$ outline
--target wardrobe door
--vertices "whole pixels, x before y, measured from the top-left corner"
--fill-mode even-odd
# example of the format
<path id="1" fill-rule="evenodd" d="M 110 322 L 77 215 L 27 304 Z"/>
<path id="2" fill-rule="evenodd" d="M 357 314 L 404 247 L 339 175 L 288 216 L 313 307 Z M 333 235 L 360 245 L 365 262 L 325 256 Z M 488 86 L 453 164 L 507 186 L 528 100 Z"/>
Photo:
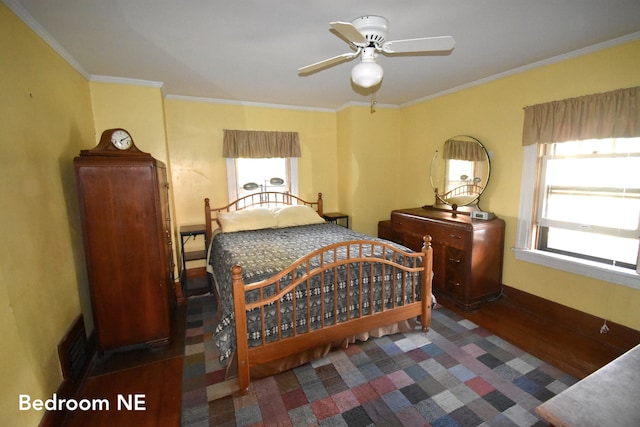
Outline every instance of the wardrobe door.
<path id="1" fill-rule="evenodd" d="M 93 313 L 99 347 L 103 350 L 143 343 L 167 342 L 170 337 L 170 308 L 168 291 L 171 286 L 168 274 L 167 233 L 170 229 L 163 219 L 160 192 L 167 190 L 160 186 L 156 161 L 151 158 L 129 158 L 89 156 L 85 157 L 79 156 L 75 162 L 83 228 L 86 260 L 91 294 Z"/>

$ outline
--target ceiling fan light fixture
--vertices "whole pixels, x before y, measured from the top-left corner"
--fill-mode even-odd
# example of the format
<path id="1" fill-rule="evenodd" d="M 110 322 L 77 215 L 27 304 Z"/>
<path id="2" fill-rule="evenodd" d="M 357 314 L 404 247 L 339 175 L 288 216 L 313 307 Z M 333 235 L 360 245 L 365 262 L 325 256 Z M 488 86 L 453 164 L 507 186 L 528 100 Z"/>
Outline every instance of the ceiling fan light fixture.
<path id="1" fill-rule="evenodd" d="M 365 48 L 362 54 L 361 62 L 352 68 L 351 78 L 354 84 L 364 88 L 369 88 L 376 85 L 382 81 L 384 72 L 383 69 L 379 64 L 375 62 L 375 50 L 372 48 Z"/>
<path id="2" fill-rule="evenodd" d="M 383 70 L 381 66 L 374 62 L 361 62 L 352 69 L 351 77 L 354 84 L 364 88 L 369 88 L 381 82 L 383 75 Z"/>

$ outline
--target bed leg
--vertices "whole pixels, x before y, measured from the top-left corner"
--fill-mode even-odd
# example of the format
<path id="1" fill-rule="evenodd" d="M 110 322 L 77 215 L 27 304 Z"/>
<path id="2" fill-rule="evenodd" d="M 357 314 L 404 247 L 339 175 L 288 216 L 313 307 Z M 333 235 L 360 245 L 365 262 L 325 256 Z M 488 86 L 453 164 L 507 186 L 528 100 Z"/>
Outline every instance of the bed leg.
<path id="1" fill-rule="evenodd" d="M 317 206 L 317 210 L 318 214 L 322 216 L 323 214 L 323 202 L 322 193 L 320 192 L 318 193 Z"/>
<path id="2" fill-rule="evenodd" d="M 234 307 L 236 336 L 236 349 L 239 390 L 240 394 L 246 394 L 248 390 L 250 380 L 248 352 L 247 330 L 244 285 L 242 274 L 242 268 L 235 265 L 232 269 L 232 276 Z"/>
<path id="3" fill-rule="evenodd" d="M 422 249 L 424 270 L 422 276 L 422 287 L 421 291 L 422 299 L 422 304 L 421 323 L 423 332 L 427 332 L 430 323 L 431 317 L 432 303 L 431 299 L 432 291 L 432 278 L 433 250 L 430 243 L 431 239 L 431 235 L 425 235 L 423 239 L 423 245 Z"/>
<path id="4" fill-rule="evenodd" d="M 210 202 L 209 198 L 205 198 L 205 225 L 206 229 L 205 234 L 205 248 L 208 248 L 208 246 L 211 240 L 212 235 L 211 214 Z"/>

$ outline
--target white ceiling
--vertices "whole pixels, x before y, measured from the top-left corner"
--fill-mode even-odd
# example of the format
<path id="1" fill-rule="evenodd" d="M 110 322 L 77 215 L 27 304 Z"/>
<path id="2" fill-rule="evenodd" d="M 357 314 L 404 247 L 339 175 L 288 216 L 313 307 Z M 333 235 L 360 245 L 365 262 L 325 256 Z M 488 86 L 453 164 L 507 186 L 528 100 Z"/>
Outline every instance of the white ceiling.
<path id="1" fill-rule="evenodd" d="M 330 21 L 350 21 L 362 15 L 382 15 L 389 20 L 389 40 L 445 35 L 452 35 L 457 45 L 449 55 L 381 56 L 379 61 L 386 73 L 376 96 L 378 104 L 402 105 L 543 62 L 640 37 L 640 0 L 370 0 L 364 1 L 238 0 L 2 0 L 83 73 L 94 78 L 135 79 L 162 83 L 165 94 L 235 101 L 335 109 L 349 103 L 370 103 L 370 94 L 350 84 L 350 71 L 358 59 L 306 76 L 298 76 L 297 68 L 350 51 L 348 44 L 328 30 Z"/>

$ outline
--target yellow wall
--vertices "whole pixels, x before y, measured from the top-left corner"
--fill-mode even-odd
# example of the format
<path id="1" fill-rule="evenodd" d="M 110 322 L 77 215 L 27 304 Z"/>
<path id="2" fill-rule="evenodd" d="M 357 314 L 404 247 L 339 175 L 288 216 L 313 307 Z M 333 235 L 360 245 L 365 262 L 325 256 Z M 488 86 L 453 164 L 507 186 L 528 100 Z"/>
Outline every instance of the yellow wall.
<path id="1" fill-rule="evenodd" d="M 403 180 L 416 182 L 416 188 L 405 187 L 398 201 L 398 207 L 415 206 L 425 202 L 423 195 L 431 189 L 418 169 L 421 163 L 426 165 L 438 146 L 448 137 L 460 134 L 469 134 L 481 140 L 491 155 L 492 173 L 487 191 L 481 198 L 481 208 L 495 213 L 506 221 L 505 263 L 503 273 L 503 282 L 508 285 L 606 319 L 640 330 L 640 290 L 625 287 L 516 260 L 511 248 L 515 246 L 523 153 L 521 145 L 523 106 L 640 85 L 640 40 L 619 46 L 534 69 L 405 108 L 402 113 L 402 127 L 407 136 L 402 162 L 407 165 L 398 171 Z M 433 204 L 433 196 L 427 199 Z"/>
<path id="2" fill-rule="evenodd" d="M 177 99 L 165 99 L 167 130 L 172 167 L 173 189 L 176 205 L 176 221 L 178 225 L 204 223 L 203 199 L 209 197 L 213 206 L 224 206 L 228 201 L 226 166 L 222 153 L 223 129 L 230 129 L 295 131 L 299 133 L 302 155 L 299 161 L 299 196 L 306 200 L 315 200 L 318 192 L 323 192 L 326 211 L 338 208 L 337 191 L 337 162 L 336 117 L 334 112 L 306 111 L 224 104 Z"/>
<path id="3" fill-rule="evenodd" d="M 339 143 L 340 189 L 340 210 L 350 215 L 350 224 L 353 229 L 373 236 L 377 235 L 377 222 L 388 217 L 390 212 L 395 206 L 395 195 L 397 188 L 398 159 L 401 155 L 404 143 L 401 138 L 399 123 L 400 109 L 379 108 L 372 114 L 369 107 L 350 107 L 339 113 L 340 133 Z"/>
<path id="4" fill-rule="evenodd" d="M 338 183 L 339 183 L 337 195 L 339 211 L 351 215 L 350 221 L 353 222 L 353 202 L 352 196 L 353 178 L 352 143 L 353 137 L 352 124 L 353 108 L 345 108 L 337 113 L 337 139 L 339 143 L 337 147 L 337 163 L 338 167 L 337 174 Z"/>
<path id="5" fill-rule="evenodd" d="M 70 66 L 29 29 L 2 3 L 0 7 L 0 118 L 0 198 L 3 202 L 0 217 L 2 244 L 0 248 L 0 324 L 2 347 L 0 354 L 0 415 L 3 425 L 30 426 L 39 424 L 42 413 L 37 411 L 18 411 L 18 396 L 23 393 L 39 399 L 50 398 L 60 384 L 62 377 L 57 354 L 57 344 L 81 310 L 81 299 L 87 300 L 86 276 L 72 158 L 95 137 L 87 80 Z"/>
<path id="6" fill-rule="evenodd" d="M 323 192 L 326 212 L 340 209 L 351 216 L 354 229 L 373 235 L 377 235 L 377 222 L 392 210 L 399 137 L 399 109 L 380 109 L 371 115 L 368 107 L 350 107 L 339 113 L 225 104 L 178 98 L 165 99 L 166 124 L 176 210 L 176 223 L 180 225 L 201 223 L 203 219 L 203 199 L 209 196 L 212 206 L 222 206 L 228 202 L 225 160 L 222 155 L 223 129 L 270 130 L 297 131 L 300 137 L 302 156 L 299 160 L 299 194 L 305 200 L 314 200 L 318 192 Z M 390 163 L 390 169 L 380 168 L 380 164 Z"/>
<path id="7" fill-rule="evenodd" d="M 135 145 L 141 150 L 149 153 L 155 158 L 167 164 L 169 163 L 165 130 L 164 103 L 161 88 L 153 85 L 146 85 L 142 82 L 138 85 L 95 82 L 91 82 L 90 86 L 96 133 L 97 137 L 87 148 L 95 147 L 103 130 L 119 127 L 128 130 L 132 135 Z"/>

